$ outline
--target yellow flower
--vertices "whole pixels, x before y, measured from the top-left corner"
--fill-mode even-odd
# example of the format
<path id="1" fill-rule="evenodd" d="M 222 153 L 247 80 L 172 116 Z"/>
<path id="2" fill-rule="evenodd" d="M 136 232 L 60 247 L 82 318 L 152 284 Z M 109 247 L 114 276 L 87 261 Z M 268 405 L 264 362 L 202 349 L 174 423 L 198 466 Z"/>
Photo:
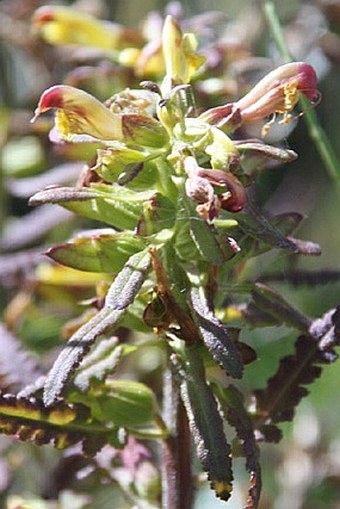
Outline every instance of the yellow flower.
<path id="1" fill-rule="evenodd" d="M 143 44 L 143 37 L 137 32 L 127 29 L 116 24 L 101 21 L 85 13 L 69 7 L 59 6 L 43 6 L 36 11 L 33 18 L 33 31 L 38 34 L 47 42 L 54 45 L 78 45 L 99 48 L 103 50 L 117 50 L 131 46 L 139 46 Z"/>
<path id="2" fill-rule="evenodd" d="M 148 114 L 129 112 L 127 106 L 127 112 L 118 113 L 112 111 L 94 97 L 82 90 L 66 85 L 56 85 L 46 90 L 41 96 L 32 123 L 40 114 L 53 109 L 57 109 L 55 121 L 57 130 L 60 138 L 66 141 L 87 141 L 91 140 L 102 141 L 107 145 L 114 141 L 122 142 L 128 145 L 134 144 L 150 147 L 161 147 L 167 142 L 168 138 L 165 130 L 158 121 Z"/>
<path id="3" fill-rule="evenodd" d="M 44 92 L 40 99 L 32 123 L 40 114 L 53 109 L 57 109 L 56 118 L 56 126 L 62 138 L 68 141 L 74 141 L 74 135 L 87 135 L 93 138 L 101 140 L 114 140 L 123 141 L 123 135 L 122 120 L 120 115 L 113 113 L 99 101 L 85 91 L 66 85 L 55 85 Z"/>

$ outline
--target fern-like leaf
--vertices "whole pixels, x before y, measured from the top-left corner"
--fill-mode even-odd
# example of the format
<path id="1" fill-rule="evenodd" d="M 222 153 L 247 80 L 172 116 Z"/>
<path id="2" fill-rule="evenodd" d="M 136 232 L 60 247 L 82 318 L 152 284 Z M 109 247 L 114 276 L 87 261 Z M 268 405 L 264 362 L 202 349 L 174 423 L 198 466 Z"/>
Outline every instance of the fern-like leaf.
<path id="1" fill-rule="evenodd" d="M 340 308 L 327 313 L 321 318 L 313 321 L 307 334 L 300 335 L 295 344 L 295 352 L 281 359 L 277 372 L 269 380 L 266 388 L 255 391 L 256 405 L 256 427 L 266 435 L 266 427 L 274 425 L 280 422 L 292 420 L 297 405 L 303 397 L 307 396 L 309 392 L 305 386 L 313 383 L 321 374 L 322 366 L 334 362 L 338 357 L 334 348 L 340 344 Z"/>
<path id="2" fill-rule="evenodd" d="M 70 339 L 65 347 L 60 354 L 47 377 L 44 390 L 44 402 L 46 406 L 53 404 L 61 392 L 65 384 L 93 343 L 98 337 L 114 327 L 116 327 L 123 316 L 126 309 L 133 301 L 140 289 L 144 281 L 150 265 L 150 255 L 148 251 L 143 251 L 132 256 L 127 262 L 112 284 L 106 297 L 104 307 L 91 320 L 81 327 L 77 331 Z"/>
<path id="3" fill-rule="evenodd" d="M 41 373 L 37 363 L 31 354 L 24 350 L 15 335 L 7 329 L 5 325 L 0 323 L 0 389 L 5 390 L 17 391 L 24 386 L 33 382 Z M 18 365 L 20 365 L 20 370 L 18 370 Z"/>
<path id="4" fill-rule="evenodd" d="M 9 394 L 0 393 L 0 431 L 5 434 L 17 436 L 21 441 L 32 442 L 38 445 L 50 444 L 59 449 L 64 449 L 76 443 L 82 443 L 84 453 L 92 455 L 102 448 L 105 443 L 113 443 L 116 447 L 123 446 L 119 439 L 119 432 L 117 428 L 110 429 L 98 422 L 88 422 L 89 414 L 86 408 L 81 405 L 70 405 L 63 402 L 56 402 L 47 409 L 43 404 L 42 400 L 33 397 L 27 398 Z"/>

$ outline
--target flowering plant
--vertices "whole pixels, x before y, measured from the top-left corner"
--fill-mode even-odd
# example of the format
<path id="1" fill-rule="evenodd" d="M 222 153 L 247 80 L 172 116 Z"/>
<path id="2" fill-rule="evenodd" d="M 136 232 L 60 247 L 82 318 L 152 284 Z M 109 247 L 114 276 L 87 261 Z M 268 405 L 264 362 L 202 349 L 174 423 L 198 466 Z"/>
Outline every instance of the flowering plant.
<path id="1" fill-rule="evenodd" d="M 0 421 L 3 431 L 40 444 L 52 441 L 60 449 L 81 441 L 84 453 L 94 455 L 105 446 L 112 446 L 130 477 L 127 487 L 115 471 L 111 476 L 135 501 L 138 493 L 137 471 L 147 464 L 147 486 L 142 507 L 156 507 L 160 499 L 165 508 L 192 507 L 194 484 L 190 456 L 190 435 L 193 439 L 195 451 L 217 497 L 227 501 L 232 493 L 233 479 L 232 459 L 243 454 L 250 479 L 246 508 L 258 508 L 261 489 L 259 440 L 278 441 L 281 435 L 277 423 L 293 416 L 294 408 L 304 394 L 304 385 L 313 382 L 319 365 L 336 359 L 333 347 L 339 342 L 339 313 L 332 311 L 319 320 L 310 320 L 263 282 L 244 281 L 243 271 L 251 259 L 276 247 L 293 254 L 318 255 L 320 246 L 291 236 L 302 218 L 295 212 L 268 218 L 255 203 L 254 185 L 266 162 L 287 163 L 298 157 L 292 150 L 266 143 L 266 136 L 277 116 L 280 124 L 288 124 L 295 118 L 294 109 L 302 95 L 313 104 L 318 98 L 316 74 L 312 66 L 301 61 L 284 64 L 271 71 L 240 99 L 202 110 L 196 99 L 195 81 L 207 70 L 207 58 L 198 52 L 194 33 L 184 33 L 175 18 L 168 15 L 155 41 L 144 41 L 142 36 L 80 16 L 67 7 L 43 7 L 34 16 L 34 27 L 52 44 L 81 44 L 98 48 L 135 68 L 137 74 L 154 76 L 137 87 L 124 89 L 102 103 L 90 93 L 68 84 L 55 85 L 42 92 L 32 121 L 38 124 L 44 112 L 55 111 L 55 123 L 48 136 L 59 147 L 85 147 L 91 154 L 75 186 L 51 186 L 32 195 L 29 205 L 57 204 L 106 228 L 90 230 L 48 249 L 47 255 L 52 259 L 47 278 L 53 279 L 60 270 L 67 283 L 71 269 L 91 275 L 95 294 L 88 303 L 88 311 L 65 328 L 68 341 L 46 376 L 17 396 L 5 394 L 0 399 Z M 242 340 L 242 327 L 286 324 L 299 332 L 295 355 L 287 357 L 279 370 L 269 381 L 266 389 L 254 389 L 252 406 L 246 402 L 241 387 L 233 381 L 242 379 L 245 365 L 256 360 L 256 351 Z M 162 413 L 158 408 L 156 388 L 132 379 L 119 379 L 114 374 L 132 357 L 153 345 L 161 352 L 163 372 Z M 163 488 L 160 496 L 158 476 L 148 450 L 137 439 L 154 439 L 161 442 Z M 225 421 L 235 430 L 235 443 L 231 446 L 224 430 Z M 261 125 L 258 139 L 247 138 L 248 125 Z M 280 393 L 287 364 L 294 375 Z M 133 466 L 128 467 L 128 453 L 139 457 Z M 134 331 L 136 335 L 126 339 L 126 330 Z M 153 62 L 159 62 L 157 73 Z"/>

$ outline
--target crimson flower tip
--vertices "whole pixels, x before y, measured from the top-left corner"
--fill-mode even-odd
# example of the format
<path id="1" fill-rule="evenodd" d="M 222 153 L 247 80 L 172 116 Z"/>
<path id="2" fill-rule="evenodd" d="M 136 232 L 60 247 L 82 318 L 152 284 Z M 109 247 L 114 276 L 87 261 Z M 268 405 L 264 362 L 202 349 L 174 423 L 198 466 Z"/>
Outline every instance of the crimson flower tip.
<path id="1" fill-rule="evenodd" d="M 310 65 L 304 62 L 298 62 L 299 74 L 299 81 L 298 88 L 310 101 L 314 100 L 318 97 L 319 93 L 317 89 L 317 76 L 314 68 Z"/>

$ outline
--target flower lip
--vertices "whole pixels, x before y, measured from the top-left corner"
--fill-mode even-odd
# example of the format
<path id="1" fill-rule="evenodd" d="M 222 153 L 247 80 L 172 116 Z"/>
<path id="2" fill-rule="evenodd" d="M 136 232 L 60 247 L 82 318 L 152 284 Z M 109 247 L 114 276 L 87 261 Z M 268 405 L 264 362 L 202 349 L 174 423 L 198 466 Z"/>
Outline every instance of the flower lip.
<path id="1" fill-rule="evenodd" d="M 56 18 L 55 11 L 49 6 L 43 6 L 36 11 L 33 17 L 33 26 L 38 27 L 48 22 L 54 21 Z"/>
<path id="2" fill-rule="evenodd" d="M 37 118 L 41 114 L 46 112 L 52 109 L 62 109 L 66 106 L 67 108 L 67 99 L 65 102 L 65 90 L 73 88 L 63 85 L 55 85 L 44 91 L 40 98 L 37 108 L 35 109 L 33 118 L 31 119 L 31 123 L 34 123 Z M 72 108 L 75 114 L 85 117 L 86 113 L 85 109 L 81 105 L 77 104 L 73 104 Z"/>
<path id="3" fill-rule="evenodd" d="M 317 88 L 317 77 L 314 68 L 308 64 L 302 62 L 298 64 L 300 68 L 299 77 L 299 84 L 298 89 L 310 100 L 315 100 L 319 94 Z"/>
<path id="4" fill-rule="evenodd" d="M 41 97 L 39 101 L 38 106 L 35 112 L 36 115 L 47 111 L 53 108 L 62 108 L 64 103 L 64 95 L 59 85 L 55 85 L 44 92 Z"/>

